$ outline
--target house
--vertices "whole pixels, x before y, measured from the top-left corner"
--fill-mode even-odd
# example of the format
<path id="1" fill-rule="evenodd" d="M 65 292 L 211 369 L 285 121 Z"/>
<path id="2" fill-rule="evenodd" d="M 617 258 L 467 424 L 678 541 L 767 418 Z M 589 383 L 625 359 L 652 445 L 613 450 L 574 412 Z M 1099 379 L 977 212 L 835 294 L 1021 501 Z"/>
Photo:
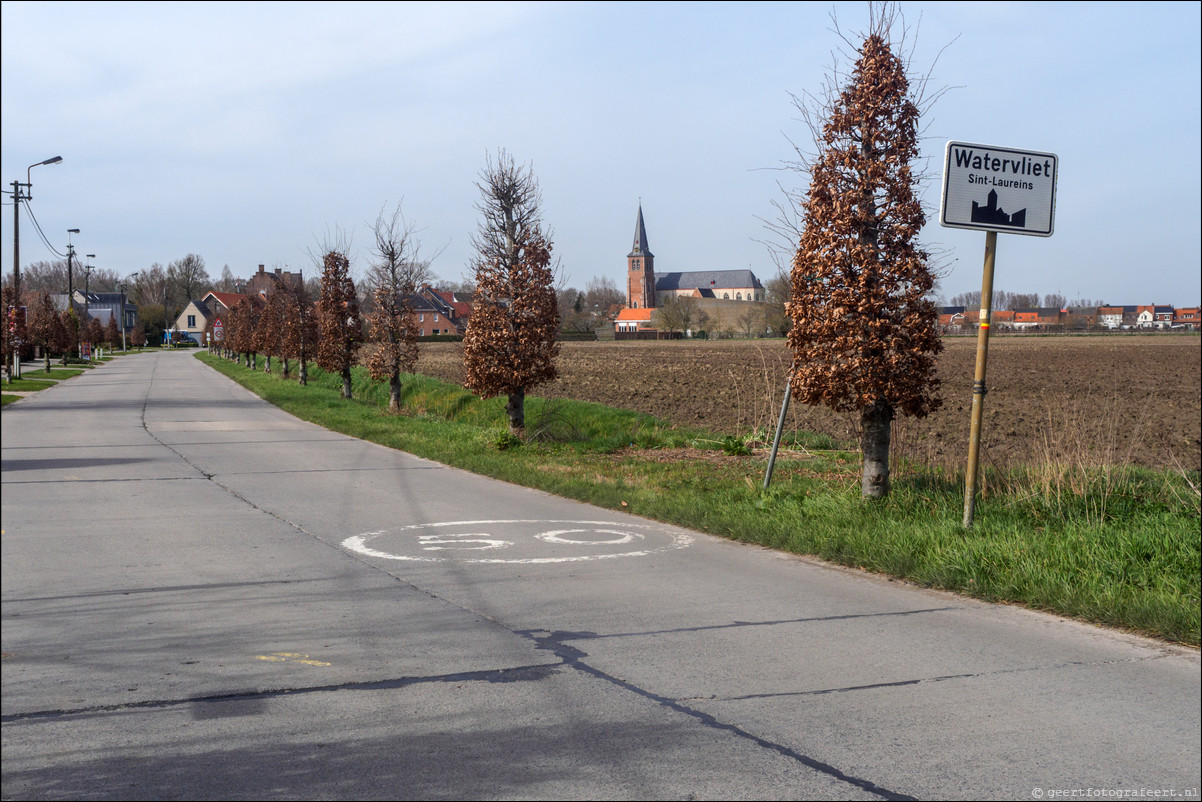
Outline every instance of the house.
<path id="1" fill-rule="evenodd" d="M 940 308 L 937 319 L 940 330 L 944 332 L 961 330 L 966 324 L 965 307 L 961 306 L 949 306 Z"/>
<path id="2" fill-rule="evenodd" d="M 227 313 L 242 300 L 252 296 L 248 294 L 210 291 L 202 299 L 202 303 L 211 313 L 209 320 Z"/>
<path id="3" fill-rule="evenodd" d="M 1014 310 L 1014 328 L 1018 330 L 1029 330 L 1061 325 L 1063 321 L 1064 310 L 1053 308 L 1039 308 L 1029 307 Z"/>
<path id="4" fill-rule="evenodd" d="M 653 331 L 652 318 L 655 310 L 651 308 L 638 309 L 626 308 L 620 311 L 614 321 L 616 333 L 630 333 L 638 331 Z"/>
<path id="5" fill-rule="evenodd" d="M 1127 307 L 1119 306 L 1099 306 L 1096 311 L 1097 317 L 1097 323 L 1100 327 L 1115 330 L 1122 328 Z"/>
<path id="6" fill-rule="evenodd" d="M 210 322 L 214 319 L 214 315 L 204 301 L 190 300 L 175 322 L 173 329 L 182 332 L 196 343 L 204 345 L 204 334 Z"/>
<path id="7" fill-rule="evenodd" d="M 1199 307 L 1177 309 L 1174 310 L 1173 327 L 1178 327 L 1187 328 L 1197 331 L 1202 325 L 1202 314 Z"/>
<path id="8" fill-rule="evenodd" d="M 458 299 L 456 293 L 436 291 L 424 284 L 417 292 L 409 296 L 408 303 L 417 318 L 419 337 L 449 334 L 454 335 L 464 335 L 471 310 L 470 302 Z"/>
<path id="9" fill-rule="evenodd" d="M 287 283 L 294 287 L 300 284 L 303 280 L 302 274 L 276 268 L 271 272 L 267 272 L 264 265 L 260 264 L 257 272 L 245 285 L 245 294 L 252 295 L 267 295 L 282 283 Z"/>

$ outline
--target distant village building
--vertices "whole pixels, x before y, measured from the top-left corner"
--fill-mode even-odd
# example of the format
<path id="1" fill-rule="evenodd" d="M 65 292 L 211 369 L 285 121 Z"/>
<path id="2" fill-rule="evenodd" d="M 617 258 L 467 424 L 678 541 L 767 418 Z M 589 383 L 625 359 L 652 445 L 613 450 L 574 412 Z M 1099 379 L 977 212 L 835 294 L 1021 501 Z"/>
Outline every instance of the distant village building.
<path id="1" fill-rule="evenodd" d="M 459 294 L 448 291 L 437 291 L 424 284 L 417 292 L 409 296 L 408 303 L 417 318 L 419 337 L 442 335 L 464 335 L 471 312 L 470 301 Z"/>
<path id="2" fill-rule="evenodd" d="M 299 272 L 284 271 L 279 267 L 270 272 L 266 272 L 265 265 L 259 264 L 258 270 L 246 284 L 244 291 L 247 295 L 268 295 L 282 282 L 286 282 L 295 287 L 299 285 L 303 279 Z"/>
<path id="3" fill-rule="evenodd" d="M 750 269 L 703 271 L 656 272 L 654 268 L 655 255 L 649 250 L 645 223 L 640 203 L 637 215 L 633 246 L 627 257 L 627 307 L 619 311 L 614 321 L 615 333 L 626 334 L 641 331 L 654 331 L 655 310 L 677 296 L 698 299 L 700 307 L 717 322 L 733 326 L 735 316 L 746 313 L 746 303 L 761 303 L 765 301 L 765 288 Z"/>

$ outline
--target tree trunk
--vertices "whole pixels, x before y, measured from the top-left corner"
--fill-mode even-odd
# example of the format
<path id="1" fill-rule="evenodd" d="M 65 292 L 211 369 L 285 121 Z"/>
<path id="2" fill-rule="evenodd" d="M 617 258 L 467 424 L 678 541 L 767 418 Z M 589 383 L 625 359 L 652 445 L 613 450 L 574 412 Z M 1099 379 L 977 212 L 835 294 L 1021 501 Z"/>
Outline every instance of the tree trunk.
<path id="1" fill-rule="evenodd" d="M 271 354 L 267 354 L 265 357 L 265 364 L 264 373 L 271 373 Z"/>
<path id="2" fill-rule="evenodd" d="M 506 412 L 509 420 L 510 432 L 516 436 L 522 436 L 524 429 L 524 404 L 525 392 L 524 388 L 519 388 L 507 396 Z"/>
<path id="3" fill-rule="evenodd" d="M 282 376 L 286 379 L 290 377 L 290 368 L 289 359 L 281 357 L 282 365 Z"/>
<path id="4" fill-rule="evenodd" d="M 861 441 L 863 460 L 862 489 L 862 497 L 868 499 L 881 499 L 888 495 L 890 489 L 889 468 L 891 425 L 895 412 L 887 400 L 879 398 L 861 411 Z"/>
<path id="5" fill-rule="evenodd" d="M 389 410 L 394 413 L 399 412 L 400 408 L 401 384 L 400 375 L 394 374 L 390 379 L 390 383 Z"/>
<path id="6" fill-rule="evenodd" d="M 342 396 L 348 399 L 352 397 L 352 385 L 350 368 L 343 368 L 342 375 L 343 384 L 342 391 Z"/>
<path id="7" fill-rule="evenodd" d="M 308 373 L 307 370 L 307 362 L 303 357 L 299 361 L 298 381 L 300 386 L 307 386 Z"/>

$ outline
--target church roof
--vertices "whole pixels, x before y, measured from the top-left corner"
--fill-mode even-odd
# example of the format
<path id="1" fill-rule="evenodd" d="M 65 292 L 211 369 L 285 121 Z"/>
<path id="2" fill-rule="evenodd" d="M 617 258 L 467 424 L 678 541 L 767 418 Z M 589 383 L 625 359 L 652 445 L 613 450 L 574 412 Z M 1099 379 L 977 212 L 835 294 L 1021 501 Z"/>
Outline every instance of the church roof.
<path id="1" fill-rule="evenodd" d="M 631 252 L 628 257 L 644 256 L 655 257 L 649 250 L 647 237 L 640 203 L 637 216 L 633 247 Z"/>
<path id="2" fill-rule="evenodd" d="M 763 289 L 762 285 L 751 270 L 743 269 L 739 270 L 697 271 L 655 273 L 655 291 L 665 291 L 698 288 L 704 289 L 723 288 L 748 288 Z"/>

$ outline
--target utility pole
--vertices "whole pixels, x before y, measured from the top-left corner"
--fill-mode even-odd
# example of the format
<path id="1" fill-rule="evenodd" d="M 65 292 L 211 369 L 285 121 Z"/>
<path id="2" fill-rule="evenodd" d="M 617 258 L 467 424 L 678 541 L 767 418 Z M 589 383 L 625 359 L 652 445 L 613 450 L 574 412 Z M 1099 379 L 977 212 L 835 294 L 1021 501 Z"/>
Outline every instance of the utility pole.
<path id="1" fill-rule="evenodd" d="M 70 241 L 70 235 L 74 233 L 79 233 L 80 229 L 68 229 L 69 239 L 67 255 L 68 277 L 68 310 L 74 311 L 73 284 L 73 245 Z M 77 356 L 82 356 L 81 341 L 82 327 L 76 312 L 77 344 Z"/>
<path id="2" fill-rule="evenodd" d="M 14 288 L 17 298 L 20 298 L 19 242 L 19 214 L 20 202 L 22 198 L 22 193 L 21 189 L 22 185 L 19 181 L 12 181 L 13 191 L 14 221 Z"/>
<path id="3" fill-rule="evenodd" d="M 33 166 L 39 166 L 63 162 L 61 156 L 56 156 L 29 166 L 27 170 L 27 181 L 23 184 L 15 179 L 12 183 L 13 189 L 14 223 L 14 241 L 13 276 L 14 302 L 17 308 L 17 314 L 20 314 L 21 301 L 20 286 L 19 227 L 19 212 L 21 200 L 31 200 L 31 183 L 30 174 Z M 20 373 L 19 347 L 14 351 L 13 364 L 13 371 L 10 376 L 19 377 Z M 5 316 L 8 310 L 2 310 Z M 23 195 L 22 188 L 27 190 Z"/>

